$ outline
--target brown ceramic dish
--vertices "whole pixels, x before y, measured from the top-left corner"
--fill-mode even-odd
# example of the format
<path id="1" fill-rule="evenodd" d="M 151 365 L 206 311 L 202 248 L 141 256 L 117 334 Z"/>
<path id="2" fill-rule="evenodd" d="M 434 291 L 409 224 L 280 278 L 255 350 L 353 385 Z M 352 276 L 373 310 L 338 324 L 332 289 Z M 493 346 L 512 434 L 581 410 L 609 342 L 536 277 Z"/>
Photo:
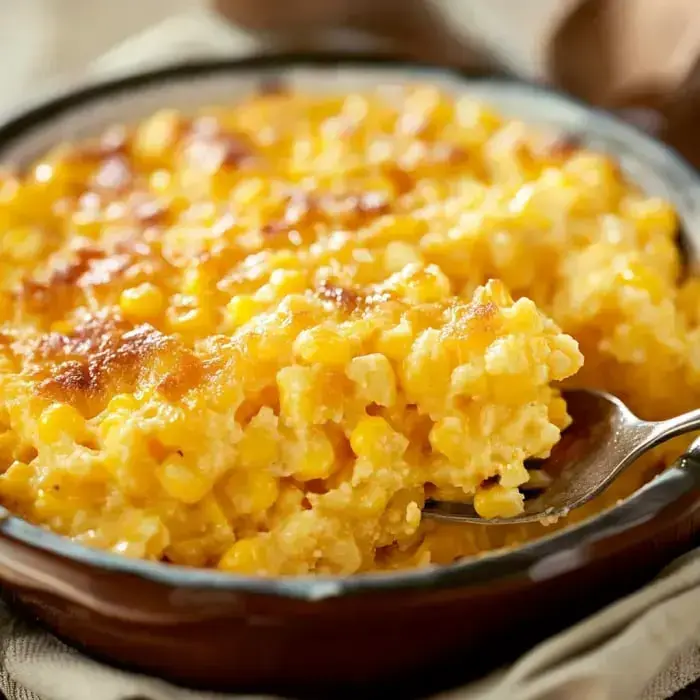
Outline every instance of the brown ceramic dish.
<path id="1" fill-rule="evenodd" d="M 497 552 L 444 567 L 389 574 L 369 574 L 346 578 L 253 579 L 205 570 L 192 570 L 128 559 L 82 547 L 6 514 L 0 525 L 0 582 L 12 600 L 67 641 L 102 659 L 194 686 L 320 692 L 333 683 L 335 690 L 371 681 L 374 695 L 381 681 L 400 679 L 410 695 L 483 673 L 551 633 L 647 581 L 668 562 L 695 544 L 700 527 L 700 440 L 673 468 L 618 506 L 580 524 L 514 550 Z M 410 64 L 347 58 L 339 59 L 279 58 L 205 63 L 158 70 L 64 94 L 28 110 L 0 126 L 0 163 L 27 161 L 61 139 L 83 136 L 114 120 L 134 120 L 161 106 L 183 108 L 230 99 L 274 78 L 317 89 L 417 80 L 434 82 L 454 91 L 466 90 L 527 121 L 553 125 L 611 153 L 647 191 L 670 198 L 684 222 L 684 247 L 691 262 L 700 258 L 700 184 L 694 172 L 671 151 L 630 126 L 557 95 L 528 85 L 476 78 Z M 440 665 L 442 673 L 426 673 Z"/>

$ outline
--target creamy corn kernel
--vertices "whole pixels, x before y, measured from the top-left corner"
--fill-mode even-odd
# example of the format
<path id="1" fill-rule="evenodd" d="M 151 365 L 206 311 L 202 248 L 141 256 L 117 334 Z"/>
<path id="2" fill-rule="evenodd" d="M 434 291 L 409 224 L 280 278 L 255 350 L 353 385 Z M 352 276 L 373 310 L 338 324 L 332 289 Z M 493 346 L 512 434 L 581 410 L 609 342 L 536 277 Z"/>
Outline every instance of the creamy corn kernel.
<path id="1" fill-rule="evenodd" d="M 265 573 L 262 563 L 261 546 L 257 539 L 250 538 L 238 541 L 228 550 L 222 556 L 218 564 L 221 569 L 241 574 L 258 574 Z"/>
<path id="2" fill-rule="evenodd" d="M 164 110 L 155 114 L 146 120 L 135 130 L 133 144 L 133 152 L 135 157 L 156 163 L 165 161 L 171 154 L 176 143 L 182 123 L 180 115 L 175 110 Z"/>
<path id="3" fill-rule="evenodd" d="M 518 491 L 511 488 L 507 488 L 500 484 L 495 484 L 488 487 L 478 489 L 474 497 L 473 504 L 476 511 L 481 517 L 489 519 L 496 518 L 506 518 L 515 516 L 522 513 L 524 500 L 522 495 Z"/>
<path id="4" fill-rule="evenodd" d="M 384 457 L 400 457 L 407 446 L 407 441 L 402 435 L 393 430 L 387 421 L 379 416 L 367 416 L 360 420 L 350 435 L 350 444 L 355 454 L 359 457 L 364 457 L 371 461 L 379 463 Z"/>
<path id="5" fill-rule="evenodd" d="M 173 455 L 166 458 L 157 468 L 157 477 L 164 491 L 173 498 L 184 503 L 198 503 L 209 491 L 211 486 L 207 479 L 195 468 L 187 464 L 181 455 Z"/>
<path id="6" fill-rule="evenodd" d="M 279 480 L 264 468 L 252 469 L 232 475 L 225 484 L 226 493 L 237 512 L 244 514 L 259 513 L 265 513 L 275 502 L 279 495 Z"/>
<path id="7" fill-rule="evenodd" d="M 316 326 L 315 328 L 304 330 L 297 338 L 294 344 L 294 352 L 303 362 L 343 367 L 351 360 L 353 352 L 352 340 L 344 337 L 338 333 L 338 329 L 322 326 Z"/>
<path id="8" fill-rule="evenodd" d="M 358 395 L 369 404 L 375 404 L 386 407 L 392 407 L 396 402 L 397 394 L 395 373 L 390 361 L 386 356 L 378 352 L 373 354 L 355 357 L 348 363 L 346 374 L 355 384 Z"/>
<path id="9" fill-rule="evenodd" d="M 158 315 L 161 311 L 165 302 L 163 295 L 159 288 L 155 285 L 149 282 L 145 282 L 137 286 L 126 289 L 120 294 L 119 305 L 121 311 L 126 318 L 132 319 L 138 321 L 142 321 L 150 319 Z"/>
<path id="10" fill-rule="evenodd" d="M 242 325 L 252 319 L 256 316 L 262 305 L 249 295 L 240 295 L 232 298 L 228 303 L 226 310 L 227 315 L 230 322 L 234 327 Z"/>
<path id="11" fill-rule="evenodd" d="M 83 416 L 73 407 L 69 405 L 57 403 L 49 406 L 43 410 L 39 419 L 38 430 L 39 439 L 44 443 L 54 443 L 63 436 L 76 440 L 84 433 L 86 425 Z"/>
<path id="12" fill-rule="evenodd" d="M 558 383 L 570 382 L 610 389 L 646 419 L 664 418 L 698 405 L 700 389 L 700 285 L 694 277 L 682 283 L 675 214 L 670 204 L 637 191 L 609 158 L 506 119 L 470 98 L 454 99 L 431 86 L 392 91 L 390 102 L 378 92 L 321 97 L 296 94 L 258 95 L 189 117 L 169 109 L 93 140 L 60 146 L 22 174 L 0 174 L 0 502 L 27 519 L 87 545 L 130 556 L 252 575 L 339 574 L 442 563 L 543 535 L 542 524 L 519 528 L 450 527 L 421 519 L 426 497 L 470 501 L 485 518 L 521 513 L 525 489 L 547 485 L 549 477 L 529 460 L 546 457 L 570 422 Z M 655 457 L 573 518 L 623 498 L 659 467 Z M 679 446 L 663 452 L 671 460 Z"/>

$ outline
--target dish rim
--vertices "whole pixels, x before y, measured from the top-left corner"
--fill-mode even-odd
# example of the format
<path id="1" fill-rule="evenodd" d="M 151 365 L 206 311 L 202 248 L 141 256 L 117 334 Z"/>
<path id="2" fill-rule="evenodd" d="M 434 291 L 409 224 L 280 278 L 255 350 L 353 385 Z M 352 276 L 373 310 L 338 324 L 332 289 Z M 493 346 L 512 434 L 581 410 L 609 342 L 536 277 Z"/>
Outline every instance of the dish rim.
<path id="1" fill-rule="evenodd" d="M 181 588 L 214 589 L 308 601 L 316 601 L 343 596 L 402 590 L 417 590 L 474 586 L 522 574 L 534 581 L 542 580 L 579 566 L 586 560 L 586 551 L 592 544 L 628 530 L 651 519 L 700 484 L 700 440 L 675 465 L 616 505 L 581 522 L 515 547 L 491 551 L 448 564 L 391 572 L 369 572 L 347 576 L 313 575 L 264 578 L 135 559 L 81 545 L 22 519 L 0 505 L 0 535 L 46 553 L 105 572 L 127 574 L 153 582 Z M 582 108 L 599 124 L 626 130 L 628 136 L 655 149 L 691 185 L 700 190 L 700 177 L 673 148 L 662 143 L 639 128 L 555 89 L 507 77 L 488 75 L 397 58 L 359 54 L 313 54 L 299 53 L 256 56 L 245 58 L 216 58 L 172 63 L 93 82 L 77 87 L 62 88 L 42 97 L 5 117 L 0 123 L 0 166 L 5 149 L 30 134 L 34 128 L 91 102 L 112 95 L 177 79 L 210 76 L 214 74 L 260 69 L 355 67 L 360 68 L 389 67 L 410 75 L 435 75 L 460 81 L 483 81 L 527 88 Z"/>

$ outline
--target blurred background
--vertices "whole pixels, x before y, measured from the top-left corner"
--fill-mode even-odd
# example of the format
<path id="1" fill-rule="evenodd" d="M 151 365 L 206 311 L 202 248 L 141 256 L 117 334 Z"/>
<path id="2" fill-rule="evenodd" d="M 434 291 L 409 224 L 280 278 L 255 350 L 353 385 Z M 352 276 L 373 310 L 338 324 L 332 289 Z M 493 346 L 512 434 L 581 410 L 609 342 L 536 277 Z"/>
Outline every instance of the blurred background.
<path id="1" fill-rule="evenodd" d="M 370 51 L 453 65 L 473 71 L 503 72 L 527 79 L 552 83 L 594 104 L 614 109 L 683 151 L 696 165 L 700 165 L 700 21 L 699 0 L 119 0 L 0 0 L 0 114 L 60 83 L 76 83 L 102 74 L 170 60 L 211 55 L 240 55 L 286 51 Z"/>

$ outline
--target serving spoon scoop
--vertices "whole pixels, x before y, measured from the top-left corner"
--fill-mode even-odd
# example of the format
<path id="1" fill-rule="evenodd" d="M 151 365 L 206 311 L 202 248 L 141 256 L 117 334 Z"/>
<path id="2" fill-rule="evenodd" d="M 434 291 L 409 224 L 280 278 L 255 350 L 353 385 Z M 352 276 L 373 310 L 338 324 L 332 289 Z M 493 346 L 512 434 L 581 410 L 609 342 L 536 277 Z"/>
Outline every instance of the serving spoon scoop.
<path id="1" fill-rule="evenodd" d="M 700 429 L 700 408 L 665 421 L 651 422 L 640 420 L 616 397 L 601 391 L 576 389 L 563 391 L 572 423 L 564 432 L 560 441 L 552 450 L 550 457 L 543 462 L 543 467 L 554 479 L 538 497 L 525 501 L 524 512 L 514 517 L 486 519 L 479 516 L 471 504 L 428 500 L 423 509 L 424 515 L 445 521 L 494 525 L 517 524 L 554 519 L 567 515 L 571 510 L 584 504 L 600 493 L 643 453 L 669 439 L 693 430 Z"/>

